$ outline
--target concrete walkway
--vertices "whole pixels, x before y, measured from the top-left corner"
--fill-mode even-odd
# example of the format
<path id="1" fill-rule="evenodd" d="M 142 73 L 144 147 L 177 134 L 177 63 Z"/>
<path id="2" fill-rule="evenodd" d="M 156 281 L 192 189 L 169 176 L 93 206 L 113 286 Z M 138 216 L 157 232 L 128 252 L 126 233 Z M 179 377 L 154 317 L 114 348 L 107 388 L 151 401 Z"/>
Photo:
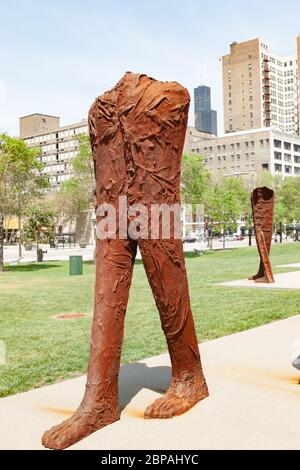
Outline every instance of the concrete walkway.
<path id="1" fill-rule="evenodd" d="M 81 248 L 77 245 L 74 247 L 69 248 L 67 244 L 65 248 L 61 247 L 57 249 L 50 248 L 49 245 L 39 245 L 43 250 L 48 252 L 44 254 L 44 261 L 63 261 L 68 260 L 70 255 L 81 255 L 85 261 L 93 260 L 94 252 L 94 245 L 88 245 L 84 248 Z M 18 261 L 19 258 L 18 253 L 18 246 L 6 246 L 4 248 L 4 262 L 13 264 L 22 263 L 29 263 L 36 262 L 36 249 L 34 248 L 30 251 L 26 251 L 23 247 L 22 252 L 22 259 Z M 198 242 L 193 243 L 184 243 L 183 248 L 185 252 L 193 252 L 194 250 L 201 251 L 209 251 L 208 243 Z M 226 249 L 239 248 L 248 246 L 248 239 L 241 240 L 243 241 L 226 242 Z M 224 245 L 217 240 L 214 240 L 213 247 L 214 250 L 222 250 Z M 137 259 L 142 259 L 138 249 Z M 255 240 L 253 240 L 253 244 L 255 245 Z"/>
<path id="2" fill-rule="evenodd" d="M 296 268 L 300 268 L 300 263 L 292 263 L 288 264 L 278 265 L 278 267 Z"/>
<path id="3" fill-rule="evenodd" d="M 201 347 L 202 358 L 211 396 L 185 414 L 170 420 L 146 420 L 142 418 L 144 409 L 167 388 L 170 378 L 169 355 L 162 355 L 122 367 L 120 379 L 120 393 L 123 410 L 121 420 L 95 433 L 71 448 L 78 449 L 282 449 L 300 449 L 300 373 L 290 365 L 293 343 L 300 340 L 300 315 L 240 333 L 204 343 Z M 43 431 L 71 415 L 79 403 L 84 390 L 85 378 L 81 377 L 13 396 L 0 399 L 0 449 L 41 449 L 40 439 Z"/>
<path id="4" fill-rule="evenodd" d="M 85 248 L 81 248 L 77 246 L 69 248 L 69 247 L 54 249 L 49 247 L 49 245 L 39 245 L 43 250 L 48 252 L 44 254 L 44 261 L 64 261 L 69 259 L 69 256 L 80 255 L 83 257 L 83 260 L 88 261 L 93 260 L 94 250 L 94 245 L 89 245 Z M 4 261 L 11 264 L 17 264 L 18 256 L 18 246 L 4 246 Z M 36 262 L 36 249 L 34 248 L 30 251 L 22 250 L 22 259 L 18 262 L 23 263 L 31 263 Z"/>
<path id="5" fill-rule="evenodd" d="M 273 288 L 296 289 L 300 289 L 300 271 L 291 271 L 291 272 L 276 274 L 274 276 L 274 283 L 258 283 L 251 280 L 246 279 L 230 281 L 221 283 L 219 285 L 229 286 L 234 287 L 243 287 L 266 288 Z M 294 266 L 289 265 L 290 268 Z"/>

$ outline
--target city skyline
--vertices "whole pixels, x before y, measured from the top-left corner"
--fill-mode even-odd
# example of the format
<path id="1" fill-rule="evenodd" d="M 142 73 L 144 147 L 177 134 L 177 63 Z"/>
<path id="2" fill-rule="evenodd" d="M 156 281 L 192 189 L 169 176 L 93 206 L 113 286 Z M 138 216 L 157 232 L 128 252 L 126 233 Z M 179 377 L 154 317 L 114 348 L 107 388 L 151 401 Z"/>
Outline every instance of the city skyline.
<path id="1" fill-rule="evenodd" d="M 251 6 L 244 6 L 236 1 L 226 2 L 215 1 L 211 6 L 202 1 L 188 0 L 182 4 L 175 4 L 170 1 L 155 1 L 150 5 L 130 1 L 125 5 L 119 0 L 114 1 L 114 8 L 102 1 L 89 1 L 84 4 L 78 1 L 63 5 L 56 0 L 49 4 L 40 4 L 35 0 L 13 1 L 1 7 L 2 24 L 0 38 L 3 49 L 0 73 L 0 132 L 6 131 L 12 135 L 18 135 L 18 120 L 20 116 L 38 112 L 59 115 L 63 125 L 79 121 L 87 116 L 88 108 L 96 96 L 114 85 L 126 70 L 145 73 L 161 80 L 176 80 L 188 88 L 192 99 L 193 89 L 202 83 L 212 88 L 212 107 L 218 111 L 218 127 L 223 133 L 222 78 L 221 56 L 227 53 L 229 44 L 233 41 L 239 42 L 258 37 L 268 42 L 277 53 L 284 55 L 296 55 L 296 37 L 300 32 L 297 22 L 300 6 L 289 0 L 284 5 L 274 2 L 251 2 Z M 194 125 L 192 100 L 190 108 L 190 124 Z M 278 32 L 278 18 L 280 18 L 280 36 Z"/>

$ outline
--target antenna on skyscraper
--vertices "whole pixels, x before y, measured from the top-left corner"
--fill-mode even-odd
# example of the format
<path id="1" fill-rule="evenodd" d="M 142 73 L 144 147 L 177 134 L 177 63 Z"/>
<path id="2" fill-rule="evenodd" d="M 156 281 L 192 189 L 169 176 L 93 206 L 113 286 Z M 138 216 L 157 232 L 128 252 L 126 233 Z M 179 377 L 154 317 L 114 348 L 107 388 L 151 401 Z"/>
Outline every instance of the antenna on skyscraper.
<path id="1" fill-rule="evenodd" d="M 203 83 L 205 86 L 206 82 L 206 69 L 207 71 L 206 65 L 206 61 L 204 61 L 203 64 Z"/>
<path id="2" fill-rule="evenodd" d="M 200 84 L 200 67 L 198 63 L 196 73 L 196 85 L 199 86 Z"/>

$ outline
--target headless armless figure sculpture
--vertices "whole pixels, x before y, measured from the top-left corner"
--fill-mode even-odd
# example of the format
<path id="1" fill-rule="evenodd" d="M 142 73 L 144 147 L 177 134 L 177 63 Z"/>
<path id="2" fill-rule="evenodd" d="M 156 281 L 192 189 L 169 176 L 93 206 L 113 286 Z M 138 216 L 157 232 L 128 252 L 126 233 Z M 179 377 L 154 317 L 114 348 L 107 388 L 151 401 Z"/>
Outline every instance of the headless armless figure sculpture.
<path id="1" fill-rule="evenodd" d="M 209 394 L 202 370 L 190 304 L 187 280 L 181 239 L 163 239 L 161 235 L 158 239 L 132 239 L 128 234 L 125 239 L 120 239 L 118 226 L 115 239 L 97 239 L 95 298 L 89 362 L 85 395 L 78 409 L 72 417 L 46 432 L 43 437 L 43 445 L 55 449 L 66 448 L 95 431 L 119 419 L 120 413 L 118 398 L 118 378 L 124 327 L 124 321 L 136 252 L 138 246 L 141 252 L 145 269 L 158 309 L 172 364 L 172 381 L 166 393 L 145 410 L 144 418 L 169 418 L 183 413 Z M 149 208 L 153 203 L 170 204 L 180 203 L 180 165 L 186 129 L 190 98 L 187 90 L 174 82 L 159 82 L 147 76 L 128 72 L 112 90 L 97 98 L 89 111 L 89 127 L 95 166 L 96 186 L 96 206 L 106 203 L 113 204 L 119 217 L 119 196 L 126 196 L 129 205 L 141 203 Z"/>
<path id="2" fill-rule="evenodd" d="M 259 187 L 254 189 L 251 195 L 251 200 L 254 226 L 257 246 L 260 257 L 260 263 L 258 273 L 255 275 L 250 277 L 249 279 L 259 283 L 273 283 L 274 281 L 271 264 L 269 256 L 271 247 L 273 228 L 274 198 L 274 191 L 266 187 Z"/>

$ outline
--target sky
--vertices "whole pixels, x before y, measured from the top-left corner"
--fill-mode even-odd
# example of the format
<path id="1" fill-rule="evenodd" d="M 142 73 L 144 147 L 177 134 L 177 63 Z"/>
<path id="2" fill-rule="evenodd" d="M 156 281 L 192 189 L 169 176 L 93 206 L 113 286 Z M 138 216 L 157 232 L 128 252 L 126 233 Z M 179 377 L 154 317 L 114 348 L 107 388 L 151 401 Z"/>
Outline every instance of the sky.
<path id="1" fill-rule="evenodd" d="M 194 87 L 204 83 L 212 88 L 212 107 L 218 111 L 219 129 L 222 133 L 222 82 L 220 57 L 229 52 L 229 44 L 234 41 L 238 42 L 259 37 L 269 43 L 272 50 L 284 55 L 294 55 L 296 51 L 296 36 L 300 34 L 300 2 L 296 0 L 223 1 L 183 0 L 83 0 L 43 0 L 0 0 L 0 132 L 7 132 L 11 135 L 18 135 L 19 117 L 37 112 L 61 117 L 61 126 L 87 119 L 88 110 L 95 97 L 114 86 L 126 71 L 145 73 L 159 80 L 176 81 L 187 87 L 192 97 Z M 189 124 L 193 125 L 193 101 L 191 101 Z"/>

